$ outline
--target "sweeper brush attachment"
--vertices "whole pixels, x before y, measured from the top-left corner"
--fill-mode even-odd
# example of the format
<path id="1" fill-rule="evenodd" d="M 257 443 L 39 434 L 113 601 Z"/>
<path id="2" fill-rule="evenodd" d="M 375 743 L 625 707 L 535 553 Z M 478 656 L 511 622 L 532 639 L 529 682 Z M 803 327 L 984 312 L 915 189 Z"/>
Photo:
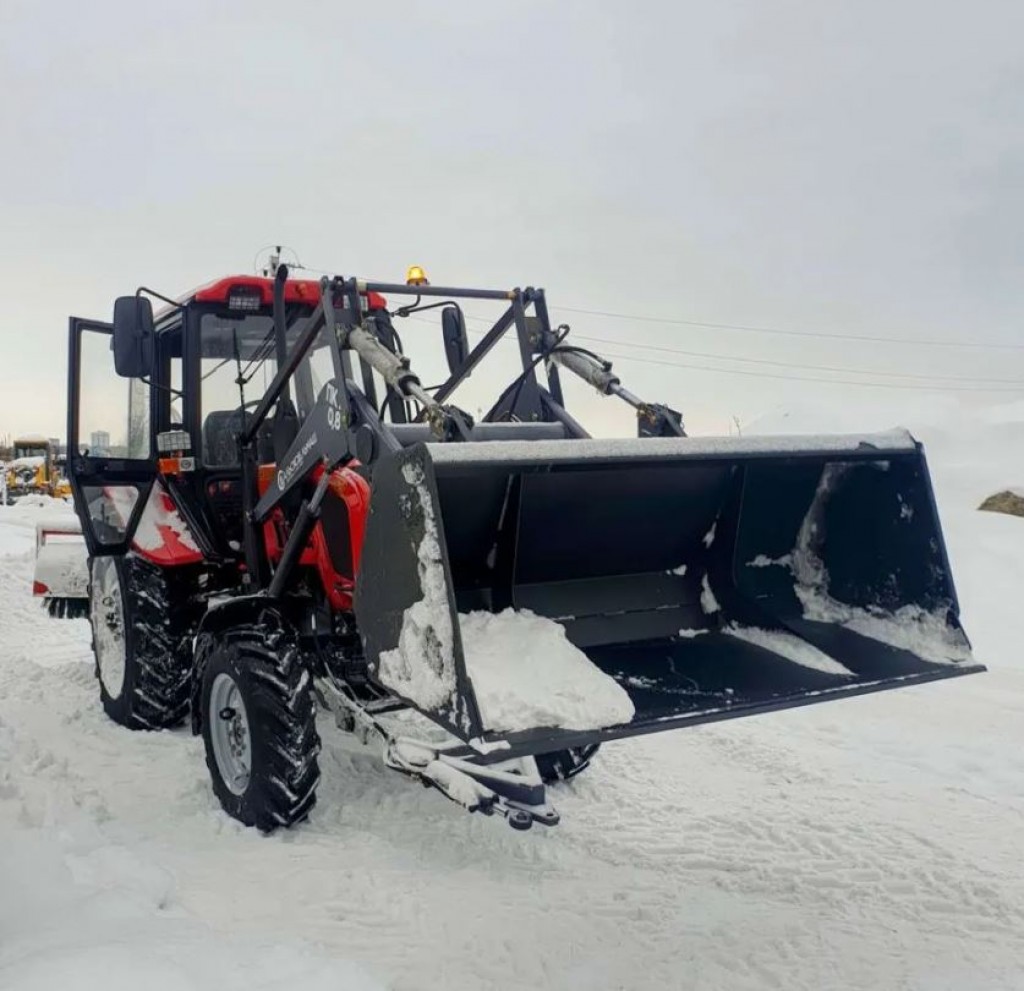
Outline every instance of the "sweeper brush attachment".
<path id="1" fill-rule="evenodd" d="M 372 671 L 380 682 L 465 741 L 504 742 L 498 755 L 537 753 L 977 672 L 958 611 L 923 452 L 907 433 L 862 437 L 592 440 L 416 445 L 377 464 L 355 607 Z M 465 653 L 461 628 L 467 614 L 499 613 L 511 607 L 557 621 L 590 662 L 627 692 L 636 714 L 628 722 L 584 730 L 541 724 L 498 733 L 488 725 L 474 687 L 473 658 Z"/>

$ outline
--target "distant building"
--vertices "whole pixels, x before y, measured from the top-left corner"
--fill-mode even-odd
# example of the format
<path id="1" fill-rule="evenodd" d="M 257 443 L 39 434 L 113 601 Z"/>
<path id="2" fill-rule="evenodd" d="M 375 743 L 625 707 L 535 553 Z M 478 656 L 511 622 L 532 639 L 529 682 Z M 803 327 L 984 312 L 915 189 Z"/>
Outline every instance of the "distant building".
<path id="1" fill-rule="evenodd" d="M 93 431 L 90 435 L 90 446 L 91 452 L 95 453 L 108 452 L 110 448 L 110 434 L 106 431 Z"/>

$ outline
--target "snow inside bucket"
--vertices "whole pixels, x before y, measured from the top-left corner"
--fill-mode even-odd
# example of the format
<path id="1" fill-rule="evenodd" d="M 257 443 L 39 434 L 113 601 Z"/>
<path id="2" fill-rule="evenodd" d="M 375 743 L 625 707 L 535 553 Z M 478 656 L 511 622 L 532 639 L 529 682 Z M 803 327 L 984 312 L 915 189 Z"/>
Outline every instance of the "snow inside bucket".
<path id="1" fill-rule="evenodd" d="M 484 729 L 491 731 L 514 731 L 545 727 L 582 730 L 601 729 L 630 722 L 636 710 L 626 691 L 611 677 L 591 662 L 584 652 L 568 640 L 562 624 L 527 611 L 507 609 L 500 613 L 476 611 L 459 617 L 467 673 L 473 685 Z"/>

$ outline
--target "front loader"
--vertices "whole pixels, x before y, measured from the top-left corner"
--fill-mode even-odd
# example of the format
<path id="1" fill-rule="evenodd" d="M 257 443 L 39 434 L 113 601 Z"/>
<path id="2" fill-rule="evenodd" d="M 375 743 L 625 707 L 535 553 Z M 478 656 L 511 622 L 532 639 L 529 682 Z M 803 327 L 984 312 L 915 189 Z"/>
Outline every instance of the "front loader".
<path id="1" fill-rule="evenodd" d="M 25 496 L 47 496 L 64 500 L 70 496 L 70 489 L 63 468 L 63 458 L 59 453 L 55 442 L 41 435 L 30 435 L 13 440 L 12 460 L 7 464 L 4 495 L 7 502 L 12 503 Z"/>
<path id="2" fill-rule="evenodd" d="M 90 607 L 103 705 L 112 718 L 135 729 L 174 725 L 190 708 L 193 731 L 203 735 L 214 789 L 228 813 L 265 831 L 303 819 L 315 803 L 319 746 L 314 703 L 330 708 L 339 726 L 380 742 L 386 765 L 433 786 L 469 810 L 502 814 L 515 828 L 558 822 L 546 786 L 583 770 L 600 745 L 611 740 L 981 672 L 964 634 L 922 448 L 907 433 L 769 438 L 690 438 L 672 407 L 644 401 L 624 387 L 611 365 L 551 326 L 542 289 L 486 290 L 431 287 L 418 270 L 409 285 L 348 279 L 294 280 L 282 265 L 273 278 L 234 277 L 209 285 L 153 315 L 148 290 L 117 300 L 113 325 L 71 321 L 69 444 L 75 500 L 91 556 Z M 85 425 L 81 369 L 89 334 L 106 336 L 116 373 L 148 388 L 148 442 L 135 458 L 97 458 L 78 445 Z M 635 439 L 594 440 L 566 408 L 559 376 L 568 373 L 636 409 Z M 451 398 L 503 338 L 516 342 L 520 368 L 486 414 L 475 419 Z M 448 378 L 426 388 L 403 352 L 397 320 L 438 309 Z M 501 306 L 492 328 L 470 349 L 461 304 L 467 300 Z"/>

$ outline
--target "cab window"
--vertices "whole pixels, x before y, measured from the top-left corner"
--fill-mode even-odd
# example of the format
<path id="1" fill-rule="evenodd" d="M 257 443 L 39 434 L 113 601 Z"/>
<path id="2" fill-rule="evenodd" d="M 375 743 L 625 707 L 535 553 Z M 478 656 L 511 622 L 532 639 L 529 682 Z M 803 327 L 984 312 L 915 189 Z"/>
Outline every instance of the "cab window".
<path id="1" fill-rule="evenodd" d="M 271 384 L 278 370 L 273 321 L 268 314 L 204 313 L 200 321 L 200 400 L 201 442 L 203 462 L 209 467 L 236 467 L 238 463 L 237 437 L 251 418 L 253 412 Z M 321 337 L 292 380 L 289 392 L 301 418 L 308 413 L 324 381 L 333 376 L 331 351 L 327 346 L 326 331 L 321 331 Z M 287 332 L 289 347 L 293 346 L 308 324 L 309 313 L 292 313 Z"/>

